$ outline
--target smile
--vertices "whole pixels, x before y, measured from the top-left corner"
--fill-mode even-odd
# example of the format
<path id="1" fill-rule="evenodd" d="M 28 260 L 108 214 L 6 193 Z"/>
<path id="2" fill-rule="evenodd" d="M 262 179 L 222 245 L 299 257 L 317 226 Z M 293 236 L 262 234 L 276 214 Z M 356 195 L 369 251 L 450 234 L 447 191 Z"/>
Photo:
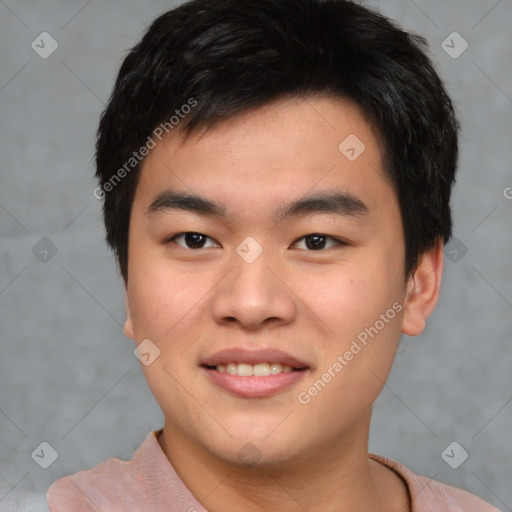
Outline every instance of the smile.
<path id="1" fill-rule="evenodd" d="M 257 398 L 271 396 L 287 389 L 304 377 L 311 369 L 307 363 L 286 352 L 271 348 L 255 350 L 250 350 L 240 347 L 234 347 L 229 349 L 224 349 L 202 360 L 200 365 L 210 381 L 216 387 L 233 395 L 248 398 Z"/>
<path id="2" fill-rule="evenodd" d="M 265 362 L 252 365 L 253 364 L 241 363 L 235 363 L 233 362 L 226 365 L 220 364 L 214 367 L 219 373 L 227 373 L 231 375 L 236 375 L 244 377 L 254 376 L 257 377 L 265 377 L 282 373 L 290 372 L 294 370 L 291 366 L 278 363 L 269 363 Z"/>

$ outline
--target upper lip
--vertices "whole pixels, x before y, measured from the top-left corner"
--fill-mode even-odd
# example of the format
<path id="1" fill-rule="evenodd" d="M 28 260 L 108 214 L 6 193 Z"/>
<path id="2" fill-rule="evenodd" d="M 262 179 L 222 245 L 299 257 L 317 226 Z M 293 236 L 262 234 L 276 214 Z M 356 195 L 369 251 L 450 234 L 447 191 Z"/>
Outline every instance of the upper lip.
<path id="1" fill-rule="evenodd" d="M 298 359 L 283 351 L 276 349 L 262 349 L 250 351 L 249 350 L 235 347 L 221 350 L 210 356 L 202 360 L 202 365 L 209 366 L 217 366 L 223 364 L 235 363 L 256 364 L 265 362 L 291 366 L 293 368 L 309 368 L 308 364 Z"/>

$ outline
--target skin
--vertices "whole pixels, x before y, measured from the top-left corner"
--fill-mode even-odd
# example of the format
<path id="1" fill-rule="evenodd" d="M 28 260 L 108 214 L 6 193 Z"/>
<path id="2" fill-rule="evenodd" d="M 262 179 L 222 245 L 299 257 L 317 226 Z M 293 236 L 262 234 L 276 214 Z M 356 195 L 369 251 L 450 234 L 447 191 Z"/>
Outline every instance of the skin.
<path id="1" fill-rule="evenodd" d="M 223 121 L 208 132 L 191 135 L 186 141 L 174 132 L 155 147 L 143 163 L 130 218 L 125 334 L 138 344 L 148 338 L 160 349 L 160 356 L 143 368 L 147 382 L 166 417 L 159 444 L 186 485 L 210 512 L 251 511 L 405 511 L 411 509 L 407 490 L 399 475 L 368 457 L 368 437 L 372 406 L 383 387 L 394 359 L 401 332 L 412 336 L 420 334 L 438 299 L 443 263 L 441 241 L 423 255 L 415 271 L 407 277 L 404 272 L 405 241 L 396 193 L 381 166 L 381 146 L 357 105 L 338 98 L 283 99 Z M 279 348 L 308 363 L 310 369 L 296 385 L 267 398 L 242 398 L 213 386 L 199 366 L 203 358 L 227 347 Z M 311 214 L 277 220 L 272 215 L 277 206 L 311 193 L 339 191 L 351 193 L 368 207 L 366 215 Z M 397 302 L 403 309 L 307 404 L 300 403 L 296 396 L 317 381 L 366 327 L 371 326 Z M 148 207 L 159 193 L 170 187 L 224 204 L 229 216 L 223 219 L 176 209 L 147 214 Z M 355 134 L 367 147 L 355 161 L 349 161 L 337 148 L 349 134 Z M 252 264 L 241 258 L 235 248 L 249 235 L 264 249 Z M 324 248 L 308 249 L 304 236 L 317 233 L 345 240 L 344 246 L 327 237 Z M 244 466 L 237 452 L 251 442 L 261 456 L 253 466 Z M 184 237 L 168 241 L 175 234 L 193 232 L 204 234 L 203 248 L 190 248 Z"/>

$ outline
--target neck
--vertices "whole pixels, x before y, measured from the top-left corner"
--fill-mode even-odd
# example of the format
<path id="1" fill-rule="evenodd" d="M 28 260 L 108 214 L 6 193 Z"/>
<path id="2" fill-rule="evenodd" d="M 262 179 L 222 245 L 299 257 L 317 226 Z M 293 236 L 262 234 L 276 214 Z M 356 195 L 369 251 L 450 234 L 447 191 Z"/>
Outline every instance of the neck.
<path id="1" fill-rule="evenodd" d="M 315 446 L 306 454 L 302 454 L 287 462 L 264 466 L 244 467 L 217 457 L 186 436 L 166 420 L 159 442 L 165 454 L 182 480 L 195 497 L 210 512 L 232 512 L 242 510 L 249 512 L 259 512 L 273 510 L 288 512 L 303 510 L 310 512 L 339 512 L 357 510 L 361 512 L 397 510 L 409 511 L 407 490 L 398 475 L 378 462 L 368 459 L 368 439 L 370 414 L 352 429 L 354 433 L 346 433 L 338 439 L 329 439 L 321 446 Z"/>

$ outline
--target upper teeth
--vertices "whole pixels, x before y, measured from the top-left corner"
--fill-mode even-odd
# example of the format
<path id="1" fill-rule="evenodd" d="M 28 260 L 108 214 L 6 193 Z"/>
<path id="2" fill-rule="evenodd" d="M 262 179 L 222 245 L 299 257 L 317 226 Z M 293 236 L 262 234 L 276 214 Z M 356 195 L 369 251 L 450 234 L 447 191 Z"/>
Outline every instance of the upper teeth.
<path id="1" fill-rule="evenodd" d="M 254 365 L 242 363 L 230 363 L 226 365 L 217 365 L 216 368 L 219 372 L 226 372 L 232 375 L 247 376 L 254 376 L 261 377 L 284 372 L 291 372 L 293 368 L 287 365 L 282 365 L 279 363 L 268 363 L 259 363 Z"/>

